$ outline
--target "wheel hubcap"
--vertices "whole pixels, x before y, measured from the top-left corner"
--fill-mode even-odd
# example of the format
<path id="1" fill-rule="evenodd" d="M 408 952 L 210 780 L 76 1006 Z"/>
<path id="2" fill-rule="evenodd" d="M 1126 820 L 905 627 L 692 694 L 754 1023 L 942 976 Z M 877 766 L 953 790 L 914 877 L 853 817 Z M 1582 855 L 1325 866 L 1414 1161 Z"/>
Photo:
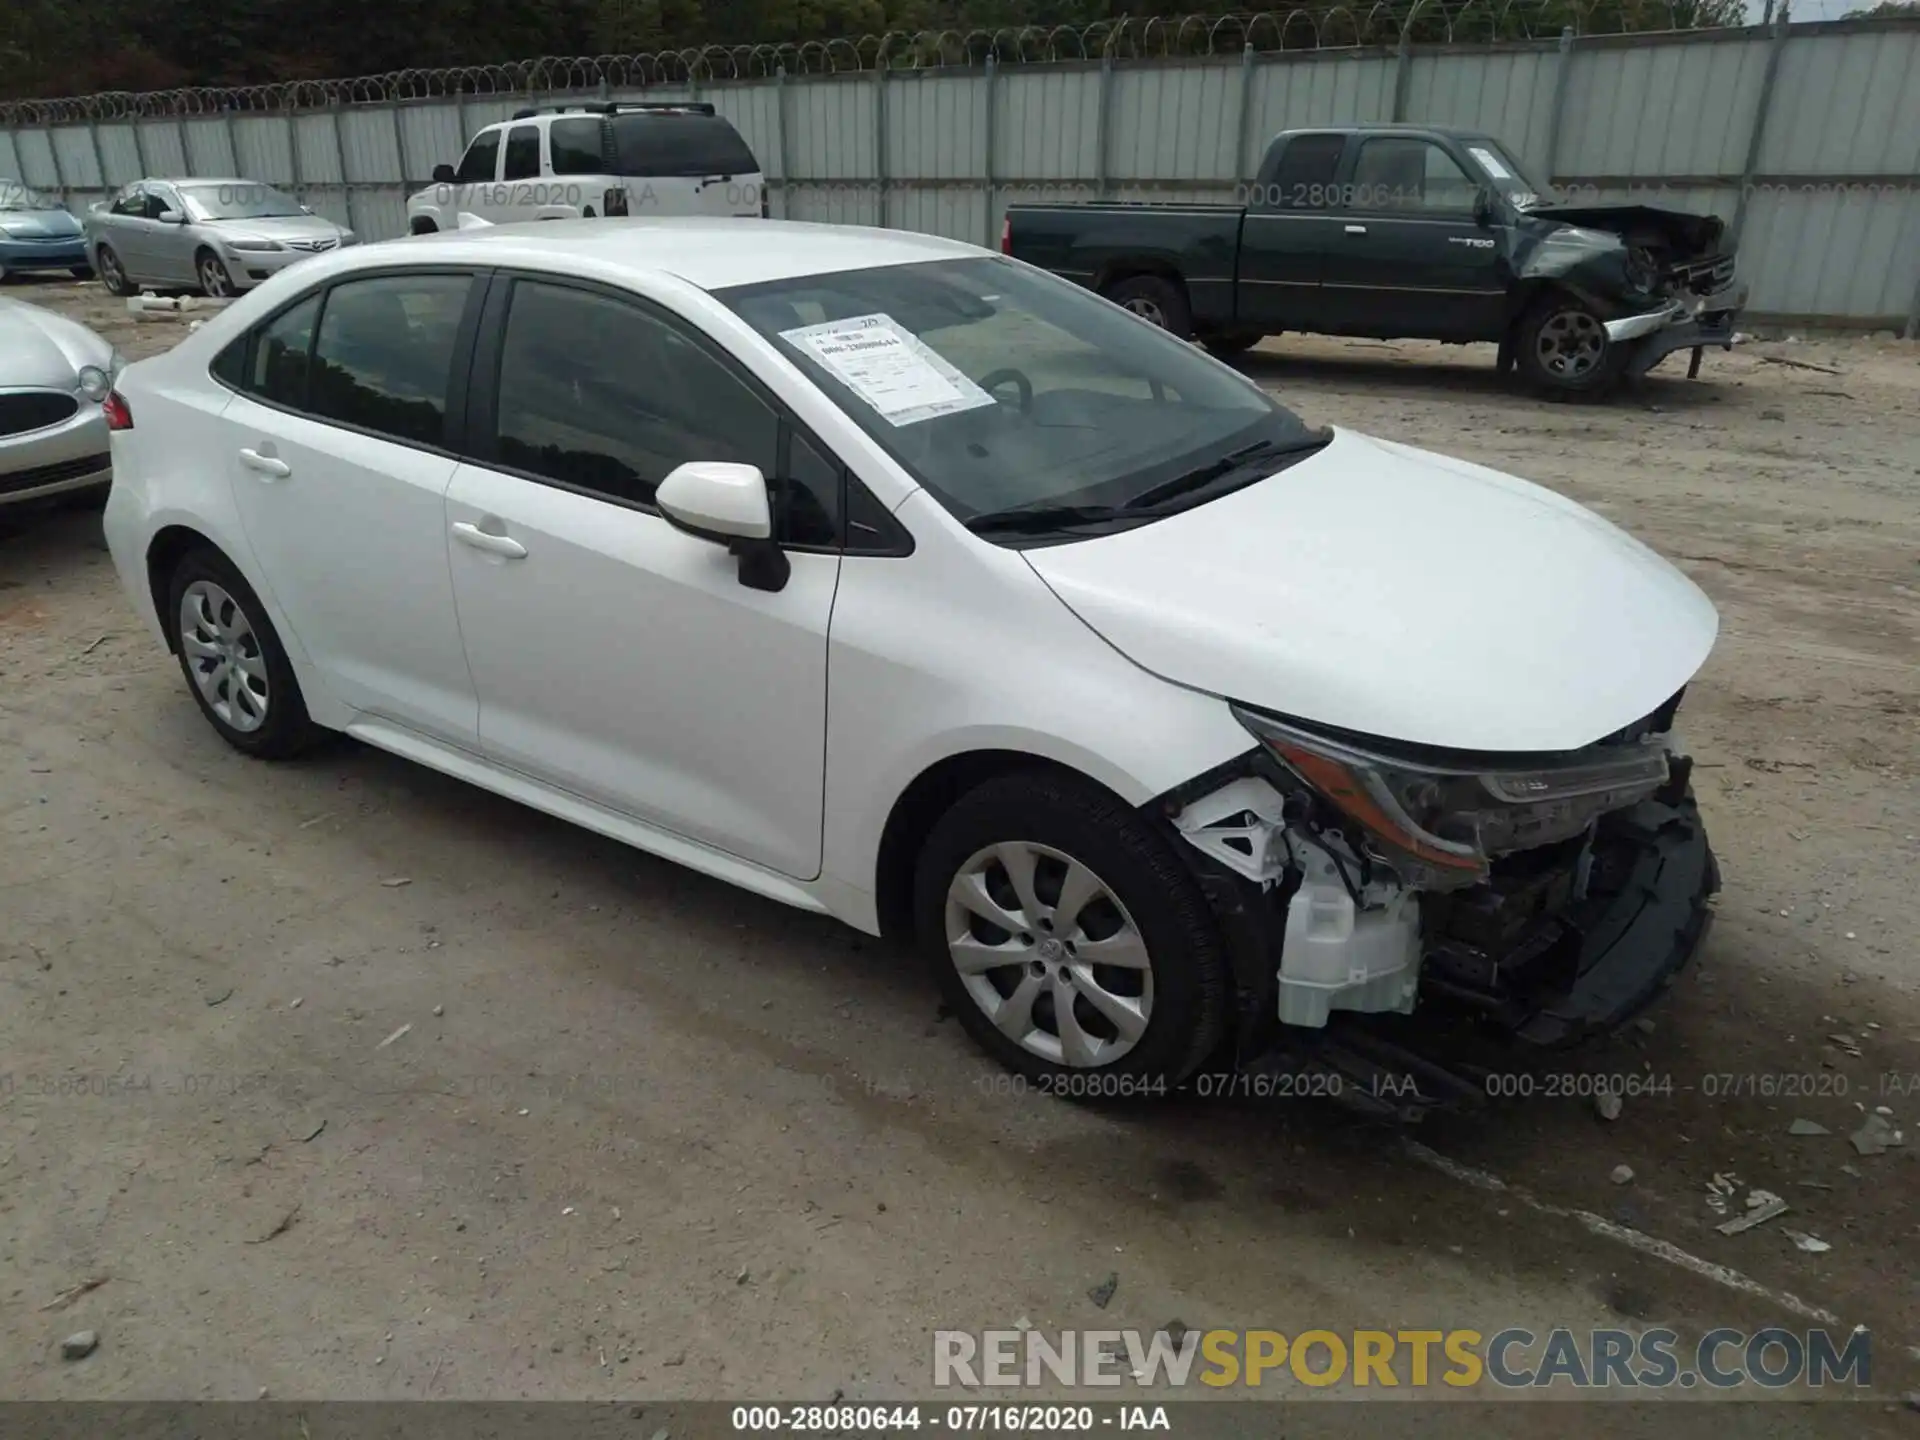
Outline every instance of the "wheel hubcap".
<path id="1" fill-rule="evenodd" d="M 1054 1063 L 1079 1068 L 1109 1065 L 1133 1050 L 1145 1034 L 1152 1015 L 1154 983 L 1147 947 L 1133 919 L 1107 884 L 1087 866 L 1060 851 L 1030 842 L 1003 842 L 978 851 L 962 865 L 949 886 L 945 916 L 948 951 L 970 997 L 1000 1032 L 1030 1053 Z"/>
<path id="2" fill-rule="evenodd" d="M 1134 297 L 1124 301 L 1124 308 L 1162 328 L 1166 328 L 1166 319 L 1163 311 L 1153 300 L 1142 297 Z"/>
<path id="3" fill-rule="evenodd" d="M 1604 328 L 1598 320 L 1583 311 L 1564 310 L 1554 314 L 1541 326 L 1536 343 L 1536 354 L 1543 368 L 1549 373 L 1564 379 L 1579 379 L 1589 374 L 1600 364 L 1606 349 L 1607 339 Z"/>
<path id="4" fill-rule="evenodd" d="M 265 658 L 251 621 L 235 600 L 219 584 L 204 579 L 191 584 L 181 597 L 180 640 L 195 684 L 207 705 L 219 719 L 239 732 L 258 730 L 268 715 L 269 685 Z"/>

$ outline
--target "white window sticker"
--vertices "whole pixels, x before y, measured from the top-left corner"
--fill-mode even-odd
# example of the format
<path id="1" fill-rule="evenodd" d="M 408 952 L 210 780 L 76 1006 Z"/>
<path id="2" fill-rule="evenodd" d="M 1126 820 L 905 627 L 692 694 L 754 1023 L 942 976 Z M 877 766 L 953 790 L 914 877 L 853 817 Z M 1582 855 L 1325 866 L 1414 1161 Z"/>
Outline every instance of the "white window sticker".
<path id="1" fill-rule="evenodd" d="M 1497 180 L 1508 180 L 1513 178 L 1510 171 L 1489 151 L 1483 148 L 1470 146 L 1469 151 L 1491 177 Z"/>
<path id="2" fill-rule="evenodd" d="M 782 331 L 781 337 L 809 354 L 892 425 L 905 426 L 941 415 L 992 404 L 993 398 L 887 314 L 872 314 Z"/>

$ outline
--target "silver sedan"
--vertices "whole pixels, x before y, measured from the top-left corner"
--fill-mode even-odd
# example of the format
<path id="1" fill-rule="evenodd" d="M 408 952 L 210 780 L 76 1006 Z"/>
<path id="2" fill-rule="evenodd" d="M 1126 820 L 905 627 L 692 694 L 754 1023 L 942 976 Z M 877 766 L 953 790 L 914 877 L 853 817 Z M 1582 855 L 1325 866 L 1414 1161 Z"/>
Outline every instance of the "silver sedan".
<path id="1" fill-rule="evenodd" d="M 215 298 L 236 295 L 297 261 L 356 242 L 352 231 L 314 213 L 295 198 L 259 182 L 237 179 L 145 179 L 123 187 L 110 201 L 96 203 L 85 217 L 89 254 L 99 277 L 113 295 L 132 295 L 141 287 L 194 287 Z"/>
<path id="2" fill-rule="evenodd" d="M 108 411 L 111 389 L 124 361 L 106 340 L 85 327 L 43 308 L 15 300 L 0 298 L 0 508 L 41 498 L 105 492 L 111 478 Z"/>

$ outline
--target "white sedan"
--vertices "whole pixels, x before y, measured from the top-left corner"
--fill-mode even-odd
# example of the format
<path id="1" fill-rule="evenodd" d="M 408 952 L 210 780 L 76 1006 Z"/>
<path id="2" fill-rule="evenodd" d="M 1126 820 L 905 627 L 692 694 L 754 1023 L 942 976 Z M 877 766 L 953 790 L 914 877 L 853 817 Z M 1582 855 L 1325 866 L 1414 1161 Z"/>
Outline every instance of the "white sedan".
<path id="1" fill-rule="evenodd" d="M 249 754 L 280 758 L 340 731 L 771 898 L 918 943 L 967 1029 L 1002 1062 L 1037 1082 L 1083 1093 L 1163 1092 L 1213 1064 L 1282 1052 L 1355 1088 L 1430 1017 L 1469 1015 L 1523 1041 L 1553 1045 L 1629 1021 L 1699 948 L 1717 878 L 1672 720 L 1718 631 L 1712 604 L 1668 562 L 1569 500 L 1487 468 L 1305 422 L 1239 373 L 1070 283 L 981 248 L 900 232 L 734 220 L 598 221 L 490 228 L 341 251 L 274 278 L 119 383 L 107 534 L 125 588 L 221 736 Z"/>

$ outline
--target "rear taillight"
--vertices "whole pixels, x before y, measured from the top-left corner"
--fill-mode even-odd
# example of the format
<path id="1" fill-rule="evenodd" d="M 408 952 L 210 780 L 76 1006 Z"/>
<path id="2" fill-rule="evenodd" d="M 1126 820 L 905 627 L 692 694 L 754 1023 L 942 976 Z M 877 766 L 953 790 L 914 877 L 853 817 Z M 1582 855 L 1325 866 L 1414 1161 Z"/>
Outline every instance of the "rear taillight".
<path id="1" fill-rule="evenodd" d="M 629 212 L 627 192 L 622 186 L 606 190 L 603 196 L 603 213 L 608 216 L 627 216 Z"/>
<path id="2" fill-rule="evenodd" d="M 110 391 L 101 404 L 102 412 L 106 419 L 109 430 L 113 432 L 131 430 L 134 423 L 130 408 L 124 398 L 116 391 Z"/>
<path id="3" fill-rule="evenodd" d="M 1003 218 L 1003 223 L 1001 235 L 1000 248 L 1003 254 L 1011 255 L 1011 220 L 1008 216 Z"/>
<path id="4" fill-rule="evenodd" d="M 760 188 L 760 213 L 762 219 L 770 219 L 770 210 L 769 195 L 764 181 Z"/>

